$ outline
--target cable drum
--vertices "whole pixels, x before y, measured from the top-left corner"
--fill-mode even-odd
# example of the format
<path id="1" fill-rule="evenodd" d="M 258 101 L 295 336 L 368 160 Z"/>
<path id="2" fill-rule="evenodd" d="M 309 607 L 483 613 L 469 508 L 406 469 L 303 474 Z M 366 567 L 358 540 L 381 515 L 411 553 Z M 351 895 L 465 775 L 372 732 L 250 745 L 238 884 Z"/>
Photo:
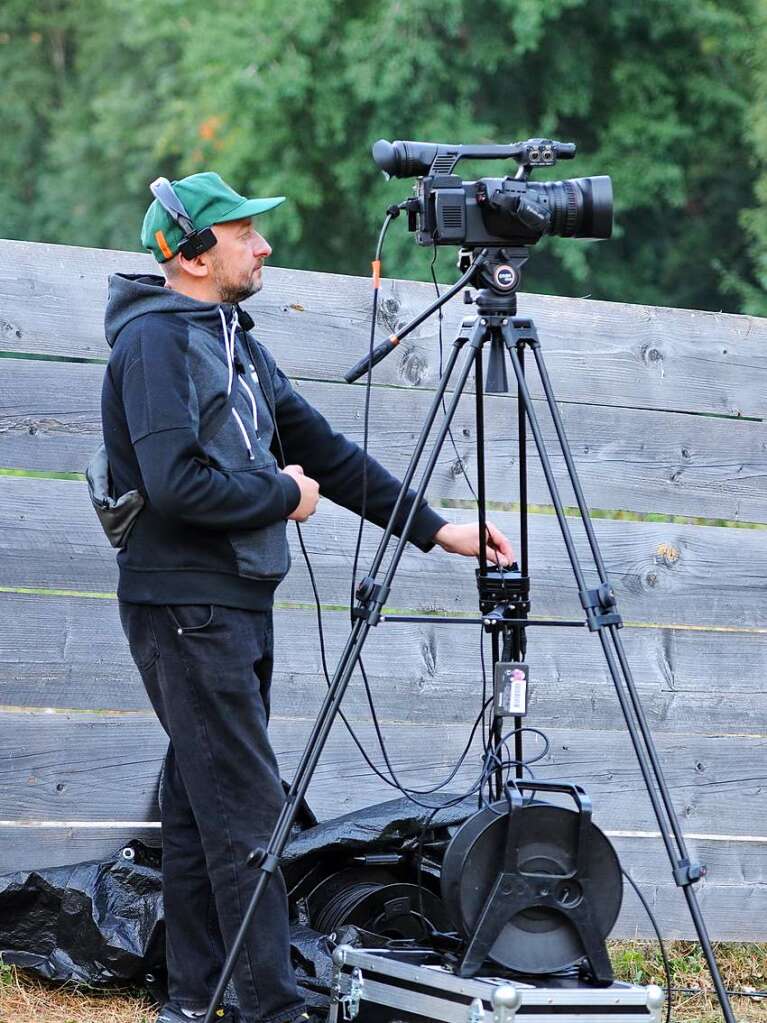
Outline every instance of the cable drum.
<path id="1" fill-rule="evenodd" d="M 606 836 L 590 821 L 585 829 L 582 870 L 573 877 L 580 815 L 575 811 L 543 802 L 532 802 L 515 811 L 519 878 L 536 877 L 548 903 L 512 911 L 489 951 L 489 958 L 497 964 L 520 973 L 533 974 L 555 973 L 584 959 L 585 950 L 569 911 L 587 899 L 596 937 L 603 941 L 613 928 L 621 906 L 623 889 L 621 869 L 616 853 Z M 441 881 L 443 902 L 456 928 L 470 939 L 499 876 L 503 871 L 509 824 L 508 804 L 503 800 L 475 814 L 456 833 L 444 856 Z"/>
<path id="2" fill-rule="evenodd" d="M 420 938 L 433 929 L 443 929 L 448 918 L 439 898 L 430 890 L 399 879 L 393 874 L 378 870 L 348 869 L 324 880 L 307 898 L 307 908 L 310 926 L 321 933 L 330 934 L 346 925 L 354 925 L 364 930 L 394 939 Z"/>

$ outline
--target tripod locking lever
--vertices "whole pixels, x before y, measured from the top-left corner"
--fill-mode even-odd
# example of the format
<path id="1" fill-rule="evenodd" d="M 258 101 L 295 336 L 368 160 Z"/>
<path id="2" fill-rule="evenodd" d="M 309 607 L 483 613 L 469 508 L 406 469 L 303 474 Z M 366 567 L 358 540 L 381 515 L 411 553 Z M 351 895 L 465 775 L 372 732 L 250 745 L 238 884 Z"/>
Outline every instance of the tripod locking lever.
<path id="1" fill-rule="evenodd" d="M 613 610 L 616 606 L 616 599 L 614 589 L 610 583 L 604 582 L 597 588 L 580 592 L 580 602 L 587 613 L 587 623 L 590 631 L 594 632 L 611 625 L 621 628 L 624 624 L 621 616 L 618 612 Z"/>
<path id="2" fill-rule="evenodd" d="M 280 860 L 279 857 L 259 847 L 251 851 L 246 859 L 246 866 L 257 868 L 263 872 L 270 875 L 274 874 L 278 868 Z"/>
<path id="3" fill-rule="evenodd" d="M 380 617 L 380 611 L 388 598 L 390 587 L 382 583 L 377 583 L 373 577 L 367 575 L 359 584 L 356 591 L 356 596 L 359 602 L 352 612 L 353 619 L 362 618 L 368 621 L 370 625 L 377 625 Z"/>
<path id="4" fill-rule="evenodd" d="M 679 887 L 686 887 L 702 879 L 707 873 L 706 865 L 692 862 L 687 859 L 681 859 L 673 870 L 673 874 L 675 882 Z"/>

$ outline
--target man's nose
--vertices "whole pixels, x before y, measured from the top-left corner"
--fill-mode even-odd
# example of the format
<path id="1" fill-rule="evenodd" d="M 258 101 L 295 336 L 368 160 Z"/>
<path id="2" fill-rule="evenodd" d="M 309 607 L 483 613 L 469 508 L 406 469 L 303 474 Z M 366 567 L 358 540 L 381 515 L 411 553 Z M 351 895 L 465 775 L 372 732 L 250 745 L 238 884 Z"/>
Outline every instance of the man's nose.
<path id="1" fill-rule="evenodd" d="M 257 233 L 254 243 L 254 252 L 257 257 L 266 259 L 271 255 L 272 249 L 264 237 Z"/>

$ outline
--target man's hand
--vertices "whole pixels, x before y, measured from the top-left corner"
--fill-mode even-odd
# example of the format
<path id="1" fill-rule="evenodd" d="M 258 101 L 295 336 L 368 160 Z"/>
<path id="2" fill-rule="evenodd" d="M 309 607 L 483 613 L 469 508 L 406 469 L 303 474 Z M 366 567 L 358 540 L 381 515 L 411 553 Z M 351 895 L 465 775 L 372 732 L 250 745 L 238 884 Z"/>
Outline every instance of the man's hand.
<path id="1" fill-rule="evenodd" d="M 289 465 L 280 471 L 292 477 L 298 485 L 301 493 L 301 498 L 299 504 L 287 518 L 303 523 L 315 512 L 319 499 L 319 485 L 317 481 L 305 475 L 300 465 Z"/>
<path id="2" fill-rule="evenodd" d="M 479 557 L 479 523 L 459 524 L 447 523 L 433 536 L 434 542 L 450 553 Z M 508 567 L 515 559 L 513 548 L 505 535 L 490 522 L 486 522 L 487 543 L 485 548 L 487 560 L 490 566 Z"/>

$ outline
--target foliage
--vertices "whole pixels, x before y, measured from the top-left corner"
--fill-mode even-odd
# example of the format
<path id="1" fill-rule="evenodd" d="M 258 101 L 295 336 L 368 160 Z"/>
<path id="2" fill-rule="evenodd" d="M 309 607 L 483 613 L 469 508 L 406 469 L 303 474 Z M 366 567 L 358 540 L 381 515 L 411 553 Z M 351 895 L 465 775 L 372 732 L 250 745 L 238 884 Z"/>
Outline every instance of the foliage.
<path id="1" fill-rule="evenodd" d="M 759 311 L 766 276 L 767 176 L 759 173 L 758 158 L 767 148 L 767 116 L 757 101 L 767 90 L 763 51 L 767 29 L 756 0 L 644 0 L 612 0 L 391 0 L 295 0 L 289 5 L 247 0 L 191 5 L 179 0 L 80 0 L 42 0 L 33 10 L 19 0 L 5 0 L 0 28 L 0 73 L 5 86 L 0 131 L 11 143 L 0 152 L 2 233 L 12 237 L 135 249 L 149 181 L 159 173 L 172 177 L 214 168 L 243 192 L 288 195 L 290 201 L 263 221 L 280 265 L 365 275 L 385 206 L 409 193 L 409 181 L 385 182 L 368 155 L 376 137 L 481 142 L 546 135 L 578 142 L 579 159 L 557 166 L 555 177 L 610 173 L 616 191 L 616 232 L 609 244 L 554 238 L 541 243 L 526 273 L 525 289 L 667 305 Z M 389 275 L 428 278 L 430 253 L 417 248 L 400 220 L 391 230 L 384 269 Z M 451 280 L 455 253 L 446 249 L 438 253 L 438 275 Z M 500 164 L 463 167 L 464 174 L 501 174 Z"/>

